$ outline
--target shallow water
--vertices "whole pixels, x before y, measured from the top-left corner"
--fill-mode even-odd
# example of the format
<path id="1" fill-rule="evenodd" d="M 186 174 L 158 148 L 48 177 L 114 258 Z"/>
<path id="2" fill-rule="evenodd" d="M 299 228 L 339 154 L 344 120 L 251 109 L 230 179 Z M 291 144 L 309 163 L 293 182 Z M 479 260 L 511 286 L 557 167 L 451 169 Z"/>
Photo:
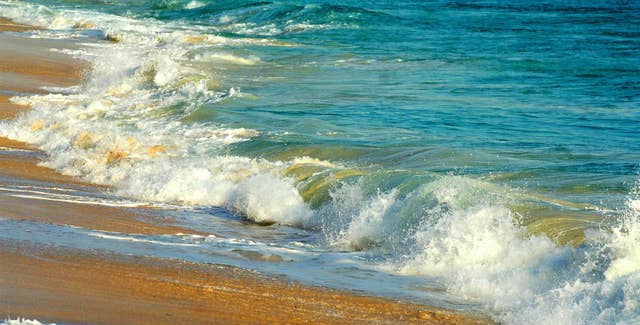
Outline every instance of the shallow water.
<path id="1" fill-rule="evenodd" d="M 637 192 L 640 119 L 639 3 L 616 3 L 501 1 L 473 2 L 366 1 L 348 5 L 338 2 L 175 1 L 0 1 L 0 14 L 22 22 L 44 26 L 51 30 L 31 32 L 30 37 L 72 39 L 80 45 L 81 50 L 58 50 L 92 62 L 93 70 L 81 86 L 57 90 L 63 94 L 13 98 L 35 108 L 16 121 L 0 123 L 0 134 L 36 144 L 50 155 L 47 165 L 63 172 L 115 187 L 117 197 L 176 210 L 183 224 L 242 242 L 250 241 L 297 256 L 301 262 L 276 263 L 251 249 L 209 243 L 195 251 L 184 245 L 178 253 L 154 237 L 116 247 L 125 251 L 147 244 L 146 254 L 200 261 L 224 262 L 286 275 L 307 282 L 417 300 L 451 308 L 480 310 L 505 323 L 635 323 L 640 319 L 640 235 Z M 110 241 L 124 241 L 119 234 L 97 236 L 72 230 L 86 240 L 108 248 Z M 178 236 L 169 240 L 187 245 L 195 239 Z M 66 230 L 44 229 L 51 237 Z M 381 278 L 390 285 L 373 287 Z"/>

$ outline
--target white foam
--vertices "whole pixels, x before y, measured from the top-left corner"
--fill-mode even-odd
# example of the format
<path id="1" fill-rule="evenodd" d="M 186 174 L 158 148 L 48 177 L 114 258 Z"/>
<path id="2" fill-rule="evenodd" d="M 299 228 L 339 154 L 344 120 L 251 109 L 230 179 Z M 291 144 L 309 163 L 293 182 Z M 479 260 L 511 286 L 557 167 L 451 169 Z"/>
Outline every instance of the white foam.
<path id="1" fill-rule="evenodd" d="M 299 165 L 313 165 L 327 167 L 331 168 L 335 168 L 336 166 L 335 164 L 331 162 L 326 160 L 322 160 L 315 158 L 314 158 L 307 156 L 303 156 L 301 157 L 297 157 L 292 160 L 291 163 L 292 166 Z"/>
<path id="2" fill-rule="evenodd" d="M 92 72 L 81 88 L 69 88 L 65 93 L 15 98 L 15 102 L 30 105 L 33 109 L 14 121 L 0 123 L 0 135 L 36 144 L 50 155 L 45 165 L 95 183 L 111 185 L 120 193 L 147 202 L 173 202 L 181 204 L 222 206 L 245 215 L 256 222 L 304 225 L 311 213 L 297 192 L 292 181 L 280 175 L 287 166 L 283 163 L 229 156 L 217 156 L 210 153 L 224 151 L 225 145 L 248 140 L 259 135 L 259 131 L 243 128 L 235 129 L 206 123 L 184 125 L 179 119 L 201 105 L 241 95 L 239 88 L 220 89 L 210 75 L 183 63 L 189 60 L 190 51 L 215 42 L 235 42 L 235 40 L 191 32 L 154 20 L 143 21 L 119 16 L 79 10 L 60 11 L 42 6 L 0 1 L 3 14 L 18 20 L 54 28 L 71 29 L 75 26 L 88 26 L 102 30 L 118 43 L 94 44 L 72 53 L 92 63 Z M 253 65 L 261 62 L 256 58 L 243 58 L 214 52 L 210 57 L 234 64 Z M 68 200 L 61 197 L 39 197 L 43 199 Z M 181 112 L 171 111 L 170 107 L 180 107 Z M 237 39 L 243 43 L 251 40 Z"/>
<path id="3" fill-rule="evenodd" d="M 195 9 L 200 8 L 205 6 L 206 4 L 202 2 L 194 0 L 192 0 L 185 5 L 185 9 Z"/>
<path id="4" fill-rule="evenodd" d="M 388 269 L 396 269 L 399 273 L 439 278 L 446 284 L 448 291 L 471 301 L 485 303 L 496 321 L 512 324 L 533 323 L 540 324 L 637 323 L 640 319 L 640 261 L 638 253 L 640 249 L 640 230 L 637 210 L 630 208 L 612 231 L 592 231 L 580 247 L 560 246 L 546 237 L 528 234 L 505 207 L 495 197 L 488 200 L 478 200 L 483 196 L 475 196 L 474 200 L 467 200 L 469 193 L 477 193 L 478 189 L 459 184 L 450 184 L 432 189 L 439 203 L 425 214 L 426 220 L 411 238 L 412 252 L 401 266 L 389 265 Z M 629 208 L 635 204 L 630 200 Z"/>
<path id="5" fill-rule="evenodd" d="M 55 188 L 52 188 L 54 191 L 25 189 L 25 187 L 0 187 L 0 192 L 5 192 L 8 196 L 20 198 L 25 198 L 39 200 L 62 202 L 72 203 L 76 204 L 95 205 L 117 207 L 137 207 L 148 206 L 151 204 L 140 202 L 135 202 L 127 200 L 112 200 L 108 199 L 77 195 L 58 193 L 54 192 Z"/>
<path id="6" fill-rule="evenodd" d="M 30 319 L 19 317 L 15 319 L 8 318 L 2 321 L 1 325 L 44 325 L 46 324 L 51 325 L 55 325 L 55 323 L 42 323 L 39 321 L 35 319 Z"/>
<path id="7" fill-rule="evenodd" d="M 639 275 L 640 267 L 640 213 L 639 204 L 640 200 L 630 198 L 627 202 L 627 211 L 625 215 L 621 217 L 618 226 L 613 229 L 611 234 L 607 234 L 608 248 L 611 249 L 612 262 L 604 273 L 606 279 L 612 281 L 631 274 Z"/>
<path id="8" fill-rule="evenodd" d="M 0 146 L 0 151 L 11 152 L 33 152 L 33 150 L 20 149 L 7 147 Z"/>
<path id="9" fill-rule="evenodd" d="M 155 240 L 142 238 L 137 238 L 129 236 L 110 234 L 95 232 L 90 232 L 89 236 L 107 239 L 113 240 L 133 242 L 146 243 L 165 246 L 173 246 L 190 247 L 194 247 L 201 246 L 198 244 L 184 243 L 180 243 L 164 241 Z"/>
<path id="10" fill-rule="evenodd" d="M 212 61 L 220 61 L 228 63 L 236 64 L 241 65 L 254 65 L 260 62 L 260 59 L 256 57 L 248 58 L 241 57 L 229 54 L 221 53 L 215 53 L 210 55 L 206 58 Z M 203 60 L 203 57 L 196 57 L 196 60 Z"/>
<path id="11" fill-rule="evenodd" d="M 344 248 L 355 250 L 360 250 L 376 244 L 383 239 L 385 230 L 389 229 L 389 225 L 385 225 L 385 218 L 394 218 L 389 215 L 396 200 L 397 191 L 392 191 L 388 193 L 379 193 L 375 196 L 367 201 L 364 197 L 364 193 L 358 190 L 348 189 L 349 194 L 342 190 L 340 194 L 343 201 L 346 197 L 350 200 L 363 200 L 367 203 L 363 206 L 359 206 L 355 209 L 348 209 L 354 213 L 345 229 L 341 231 L 338 237 L 334 241 L 334 245 Z"/>
<path id="12" fill-rule="evenodd" d="M 284 27 L 284 31 L 289 33 L 300 32 L 304 32 L 316 30 L 322 30 L 333 29 L 336 27 L 335 26 L 328 24 L 320 24 L 298 23 L 291 23 L 293 24 L 289 24 Z"/>

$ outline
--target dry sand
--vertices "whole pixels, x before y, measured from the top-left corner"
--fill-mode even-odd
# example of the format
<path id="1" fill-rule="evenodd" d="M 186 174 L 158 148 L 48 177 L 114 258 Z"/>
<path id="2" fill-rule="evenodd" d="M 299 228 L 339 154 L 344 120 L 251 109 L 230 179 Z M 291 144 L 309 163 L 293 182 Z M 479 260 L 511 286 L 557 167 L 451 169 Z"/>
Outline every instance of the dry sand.
<path id="1" fill-rule="evenodd" d="M 0 241 L 0 310 L 13 318 L 18 316 L 54 322 L 127 324 L 140 323 L 165 324 L 236 323 L 457 323 L 485 323 L 486 320 L 418 305 L 381 298 L 362 297 L 343 292 L 288 283 L 282 279 L 274 279 L 236 268 L 130 256 L 110 255 L 88 251 L 55 248 L 12 241 Z M 28 108 L 8 102 L 10 95 L 44 93 L 41 86 L 66 86 L 76 84 L 88 65 L 48 50 L 52 47 L 75 47 L 72 43 L 51 40 L 29 39 L 14 34 L 0 33 L 0 119 L 13 118 Z M 97 230 L 149 234 L 197 233 L 172 224 L 170 219 L 153 209 L 130 209 L 21 198 L 0 191 L 0 217 L 68 225 Z M 91 185 L 39 165 L 37 155 L 0 154 L 0 185 L 36 182 L 87 191 L 105 191 L 109 188 Z M 0 18 L 0 31 L 22 32 L 35 29 Z M 38 152 L 26 144 L 0 137 L 0 147 Z"/>

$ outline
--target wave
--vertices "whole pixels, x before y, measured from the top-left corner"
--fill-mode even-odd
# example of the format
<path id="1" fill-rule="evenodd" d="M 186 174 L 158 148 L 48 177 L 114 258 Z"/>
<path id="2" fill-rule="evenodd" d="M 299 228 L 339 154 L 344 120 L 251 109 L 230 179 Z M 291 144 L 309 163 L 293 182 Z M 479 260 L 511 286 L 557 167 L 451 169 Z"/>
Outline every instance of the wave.
<path id="1" fill-rule="evenodd" d="M 429 214 L 429 222 L 419 226 L 411 235 L 412 247 L 397 264 L 387 265 L 388 269 L 401 273 L 439 278 L 445 283 L 449 291 L 470 300 L 484 303 L 498 321 L 513 324 L 531 323 L 544 324 L 570 324 L 609 323 L 632 324 L 640 321 L 640 272 L 640 214 L 637 197 L 628 199 L 627 207 L 620 215 L 611 217 L 611 226 L 600 229 L 587 229 L 585 240 L 577 246 L 557 244 L 548 237 L 529 233 L 510 210 L 492 200 L 481 201 L 462 209 L 454 196 L 439 196 L 440 204 L 448 207 Z"/>
<path id="2" fill-rule="evenodd" d="M 261 134 L 255 130 L 214 125 L 210 122 L 184 123 L 180 120 L 202 104 L 218 102 L 241 94 L 236 88 L 224 89 L 209 75 L 189 66 L 189 51 L 226 42 L 242 41 L 191 33 L 182 33 L 162 24 L 147 26 L 145 22 L 109 15 L 96 15 L 92 12 L 55 10 L 32 5 L 18 6 L 9 2 L 6 14 L 18 19 L 24 19 L 23 11 L 29 12 L 30 22 L 53 28 L 71 28 L 81 23 L 99 27 L 107 34 L 117 36 L 118 43 L 92 43 L 75 55 L 92 63 L 92 69 L 83 85 L 69 93 L 13 98 L 17 102 L 30 105 L 33 109 L 16 120 L 2 123 L 0 134 L 33 143 L 49 153 L 48 166 L 96 183 L 112 185 L 121 194 L 143 200 L 179 202 L 186 204 L 223 206 L 238 212 L 259 223 L 302 224 L 310 213 L 290 180 L 279 175 L 285 164 L 222 154 L 228 144 L 249 140 Z M 248 61 L 214 52 L 208 56 L 236 64 Z"/>
<path id="3" fill-rule="evenodd" d="M 47 166 L 95 183 L 111 185 L 119 194 L 145 201 L 171 202 L 192 205 L 210 205 L 224 207 L 261 224 L 275 223 L 305 227 L 317 227 L 320 219 L 304 201 L 325 202 L 328 190 L 335 182 L 362 175 L 359 171 L 340 167 L 328 162 L 299 155 L 288 161 L 271 161 L 228 154 L 228 145 L 261 137 L 257 129 L 231 128 L 210 121 L 184 122 L 191 113 L 204 105 L 212 105 L 243 94 L 238 88 L 222 86 L 223 81 L 211 78 L 227 65 L 258 65 L 262 63 L 258 57 L 244 58 L 226 53 L 220 48 L 226 45 L 281 46 L 281 42 L 240 38 L 230 38 L 183 28 L 172 24 L 150 19 L 142 20 L 76 9 L 63 10 L 37 5 L 2 1 L 3 14 L 16 20 L 48 27 L 52 30 L 34 32 L 35 37 L 65 34 L 70 38 L 96 36 L 95 32 L 82 37 L 82 31 L 88 29 L 101 32 L 105 41 L 85 43 L 83 48 L 68 53 L 92 63 L 91 69 L 81 87 L 70 88 L 59 94 L 13 97 L 13 101 L 33 107 L 14 121 L 0 123 L 0 134 L 34 144 L 48 153 Z M 197 65 L 203 62 L 214 63 L 203 70 Z"/>
<path id="4" fill-rule="evenodd" d="M 263 35 L 282 33 L 296 24 L 310 24 L 295 29 L 311 30 L 326 22 L 322 19 L 275 24 L 273 32 L 265 21 L 287 22 L 301 10 L 316 15 L 373 14 L 348 7 L 341 7 L 309 6 L 267 11 L 264 18 L 248 12 L 259 5 L 237 8 L 238 16 L 218 15 L 215 30 L 188 28 L 172 22 L 149 18 L 137 19 L 76 9 L 59 10 L 42 6 L 1 1 L 2 13 L 18 21 L 48 27 L 54 30 L 33 32 L 34 37 L 64 36 L 102 41 L 88 42 L 71 54 L 93 64 L 83 84 L 56 94 L 12 98 L 33 108 L 15 120 L 0 122 L 0 135 L 32 143 L 48 153 L 47 166 L 92 182 L 110 185 L 118 194 L 146 202 L 168 202 L 186 205 L 223 207 L 260 224 L 281 224 L 317 230 L 322 235 L 319 244 L 338 251 L 367 251 L 383 270 L 398 274 L 441 279 L 449 291 L 465 299 L 485 304 L 496 320 L 511 323 L 632 323 L 640 321 L 640 202 L 635 191 L 622 212 L 544 197 L 471 177 L 402 170 L 380 170 L 374 166 L 361 166 L 348 162 L 329 161 L 303 154 L 281 159 L 252 158 L 229 152 L 234 144 L 255 141 L 265 136 L 260 130 L 220 124 L 213 120 L 188 120 L 192 113 L 205 105 L 214 106 L 244 96 L 243 90 L 223 80 L 225 69 L 264 64 L 260 57 L 235 55 L 225 50 L 225 46 L 296 46 L 267 38 L 226 37 L 217 32 Z M 208 6 L 192 1 L 175 1 L 169 5 L 203 11 Z M 542 208 L 554 211 L 548 215 L 538 213 Z M 260 24 L 250 20 L 260 18 Z"/>

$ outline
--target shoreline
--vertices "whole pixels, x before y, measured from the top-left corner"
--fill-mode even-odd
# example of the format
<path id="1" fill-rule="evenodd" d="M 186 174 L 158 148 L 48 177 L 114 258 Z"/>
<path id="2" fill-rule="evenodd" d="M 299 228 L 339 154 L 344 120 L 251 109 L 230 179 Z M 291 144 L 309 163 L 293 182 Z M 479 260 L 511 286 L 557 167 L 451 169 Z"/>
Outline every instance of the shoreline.
<path id="1" fill-rule="evenodd" d="M 458 314 L 428 307 L 380 298 L 354 295 L 331 289 L 306 286 L 231 266 L 170 261 L 152 258 L 97 254 L 89 252 L 33 247 L 19 244 L 13 247 L 3 242 L 0 259 L 6 267 L 0 268 L 0 277 L 6 282 L 3 286 L 13 299 L 2 308 L 13 316 L 34 317 L 42 321 L 61 321 L 75 323 L 147 323 L 160 324 L 221 322 L 226 323 L 372 323 L 421 323 L 425 322 L 467 324 L 478 324 L 483 322 Z"/>
<path id="2" fill-rule="evenodd" d="M 119 255 L 0 239 L 0 309 L 11 314 L 2 316 L 19 317 L 49 322 L 96 323 L 147 323 L 244 322 L 302 323 L 307 322 L 338 323 L 350 322 L 369 323 L 447 323 L 466 324 L 489 323 L 487 319 L 441 309 L 383 298 L 362 296 L 347 292 L 292 283 L 231 266 L 203 264 L 136 256 Z M 9 98 L 17 94 L 43 94 L 42 86 L 62 87 L 77 84 L 88 65 L 63 54 L 48 52 L 51 42 L 73 46 L 72 42 L 31 39 L 3 32 L 21 32 L 37 29 L 0 18 L 0 44 L 11 44 L 0 51 L 0 119 L 12 119 L 29 108 L 10 103 Z M 14 220 L 54 224 L 130 234 L 204 234 L 176 225 L 160 209 L 115 207 L 33 199 L 13 195 L 8 191 L 0 190 L 0 217 Z M 108 187 L 87 183 L 38 165 L 43 153 L 24 143 L 0 137 L 0 185 L 22 186 L 31 185 L 53 186 L 95 193 L 108 192 Z M 26 153 L 15 155 L 12 150 Z"/>

